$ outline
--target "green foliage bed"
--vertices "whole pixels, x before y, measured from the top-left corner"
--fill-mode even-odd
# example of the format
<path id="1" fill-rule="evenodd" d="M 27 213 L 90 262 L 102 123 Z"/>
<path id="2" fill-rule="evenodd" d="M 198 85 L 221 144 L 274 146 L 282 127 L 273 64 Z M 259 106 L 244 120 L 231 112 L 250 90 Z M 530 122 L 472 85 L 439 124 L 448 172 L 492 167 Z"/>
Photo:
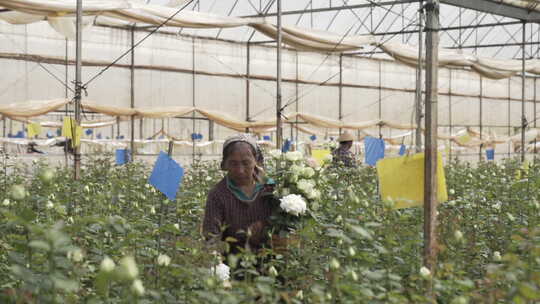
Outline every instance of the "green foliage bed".
<path id="1" fill-rule="evenodd" d="M 300 243 L 271 261 L 283 282 L 277 280 L 275 272 L 257 275 L 252 269 L 249 279 L 225 287 L 209 270 L 216 260 L 205 248 L 200 235 L 200 227 L 207 191 L 223 176 L 217 163 L 195 163 L 188 171 L 176 201 L 169 201 L 147 184 L 150 168 L 138 163 L 115 167 L 107 158 L 86 159 L 81 179 L 73 182 L 71 170 L 51 170 L 39 162 L 30 167 L 19 166 L 11 159 L 2 169 L 0 200 L 0 303 L 412 303 L 427 303 L 426 283 L 431 280 L 438 303 L 532 303 L 540 301 L 540 164 L 534 163 L 525 171 L 517 161 L 509 160 L 501 164 L 481 163 L 474 167 L 456 161 L 445 167 L 450 201 L 439 206 L 439 250 L 437 271 L 430 274 L 420 270 L 422 266 L 423 217 L 421 208 L 394 210 L 378 199 L 375 169 L 343 170 L 326 169 L 317 175 L 322 204 L 310 206 L 317 220 L 310 220 L 298 234 Z M 254 257 L 247 254 L 243 261 L 248 269 Z M 135 267 L 126 257 L 134 257 Z M 114 261 L 114 269 L 107 257 Z"/>

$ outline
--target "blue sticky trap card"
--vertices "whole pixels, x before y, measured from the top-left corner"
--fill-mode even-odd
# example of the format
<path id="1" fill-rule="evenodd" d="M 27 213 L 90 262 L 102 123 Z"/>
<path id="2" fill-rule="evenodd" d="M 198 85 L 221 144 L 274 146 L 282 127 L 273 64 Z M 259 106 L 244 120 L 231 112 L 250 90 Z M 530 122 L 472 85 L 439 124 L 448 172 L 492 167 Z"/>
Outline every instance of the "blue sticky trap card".
<path id="1" fill-rule="evenodd" d="M 495 150 L 493 149 L 487 149 L 486 152 L 486 156 L 487 160 L 494 160 L 494 158 Z"/>
<path id="2" fill-rule="evenodd" d="M 406 146 L 402 144 L 400 147 L 399 154 L 401 156 L 403 156 L 406 152 Z"/>
<path id="3" fill-rule="evenodd" d="M 148 182 L 160 191 L 170 200 L 175 200 L 177 192 L 182 181 L 184 174 L 184 169 L 164 152 L 161 151 L 155 164 L 151 175 Z"/>
<path id="4" fill-rule="evenodd" d="M 116 152 L 116 164 L 118 165 L 122 165 L 130 161 L 130 150 L 128 149 L 117 149 Z"/>
<path id="5" fill-rule="evenodd" d="M 371 166 L 375 166 L 378 160 L 384 158 L 385 152 L 385 144 L 383 139 L 379 139 L 368 136 L 364 139 L 365 149 L 365 163 Z"/>

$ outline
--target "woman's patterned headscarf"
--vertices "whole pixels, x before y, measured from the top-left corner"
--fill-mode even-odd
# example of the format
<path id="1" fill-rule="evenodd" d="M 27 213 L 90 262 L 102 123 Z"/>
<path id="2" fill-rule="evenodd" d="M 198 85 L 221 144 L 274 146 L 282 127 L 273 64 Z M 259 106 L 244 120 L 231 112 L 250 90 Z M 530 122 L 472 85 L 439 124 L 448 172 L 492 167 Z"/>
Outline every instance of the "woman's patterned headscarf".
<path id="1" fill-rule="evenodd" d="M 264 158 L 261 150 L 257 142 L 257 139 L 250 135 L 251 134 L 242 133 L 230 137 L 226 140 L 223 146 L 223 152 L 225 152 L 226 148 L 230 145 L 236 142 L 244 142 L 248 144 L 254 149 L 255 153 L 255 155 L 254 155 L 258 165 L 262 166 L 264 162 Z"/>

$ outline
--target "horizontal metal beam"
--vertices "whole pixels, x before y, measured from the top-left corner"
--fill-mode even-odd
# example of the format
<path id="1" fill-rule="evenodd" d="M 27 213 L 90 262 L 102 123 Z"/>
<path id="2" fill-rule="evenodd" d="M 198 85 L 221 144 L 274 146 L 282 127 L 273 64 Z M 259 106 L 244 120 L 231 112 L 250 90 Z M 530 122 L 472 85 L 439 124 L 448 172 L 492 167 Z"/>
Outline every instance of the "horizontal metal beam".
<path id="1" fill-rule="evenodd" d="M 444 47 L 442 48 L 451 49 L 460 49 L 481 48 L 502 47 L 518 46 L 527 45 L 540 45 L 540 42 L 526 42 L 524 43 L 510 43 L 492 44 L 476 45 L 460 46 Z"/>
<path id="2" fill-rule="evenodd" d="M 526 8 L 519 7 L 498 1 L 482 0 L 440 0 L 441 3 L 482 12 L 516 19 L 528 22 L 540 23 L 540 12 L 535 10 L 530 10 Z"/>
<path id="3" fill-rule="evenodd" d="M 378 2 L 374 4 L 370 3 L 354 5 L 348 5 L 328 7 L 304 10 L 284 11 L 280 14 L 285 15 L 294 15 L 308 13 L 315 13 L 333 11 L 337 11 L 349 9 L 356 9 L 363 8 L 389 6 L 403 4 L 419 2 L 421 0 L 395 0 L 397 1 L 392 1 Z M 278 13 L 267 13 L 265 14 L 252 15 L 242 16 L 243 17 L 263 17 L 276 16 Z"/>
<path id="4" fill-rule="evenodd" d="M 473 29 L 485 27 L 504 26 L 511 25 L 515 25 L 522 24 L 522 22 L 520 21 L 510 21 L 512 22 L 490 23 L 464 26 L 444 27 L 439 29 L 439 31 L 450 31 L 468 29 Z M 405 31 L 383 32 L 373 33 L 372 35 L 380 36 L 383 35 L 392 35 L 405 34 L 416 33 L 419 31 L 417 30 L 407 30 Z"/>

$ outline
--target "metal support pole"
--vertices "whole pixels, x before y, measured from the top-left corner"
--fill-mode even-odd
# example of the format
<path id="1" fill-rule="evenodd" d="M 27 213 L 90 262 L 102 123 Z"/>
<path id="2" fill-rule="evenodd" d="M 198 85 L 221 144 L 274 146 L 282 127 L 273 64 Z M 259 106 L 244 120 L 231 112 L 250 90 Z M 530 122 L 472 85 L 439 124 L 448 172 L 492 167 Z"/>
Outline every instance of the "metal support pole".
<path id="1" fill-rule="evenodd" d="M 378 119 L 382 121 L 382 61 L 379 60 L 378 63 Z M 382 135 L 381 130 L 382 129 L 381 124 L 378 124 L 379 138 Z"/>
<path id="2" fill-rule="evenodd" d="M 276 109 L 276 145 L 277 149 L 280 149 L 282 145 L 283 135 L 281 114 L 282 110 L 281 82 L 281 50 L 282 38 L 281 15 L 281 0 L 277 0 L 277 65 L 276 98 L 277 102 Z"/>
<path id="3" fill-rule="evenodd" d="M 514 135 L 512 134 L 511 133 L 511 78 L 508 78 L 507 92 L 508 94 L 508 104 L 507 115 L 508 113 L 507 120 L 507 132 L 509 137 Z M 508 157 L 510 157 L 511 153 L 511 144 L 509 140 L 508 145 Z"/>
<path id="4" fill-rule="evenodd" d="M 299 62 L 298 51 L 296 51 L 296 63 L 295 72 L 296 77 L 295 86 L 295 112 L 298 113 L 299 111 L 299 106 L 298 102 L 299 96 L 299 83 L 298 85 L 299 79 Z M 295 141 L 298 142 L 298 136 L 299 132 L 298 127 L 298 116 L 296 116 L 295 121 L 296 130 L 296 134 Z"/>
<path id="5" fill-rule="evenodd" d="M 418 45 L 419 50 L 418 57 L 418 63 L 416 71 L 416 94 L 415 103 L 416 107 L 415 118 L 416 127 L 415 136 L 415 144 L 417 153 L 421 151 L 422 143 L 422 130 L 421 132 L 422 124 L 422 84 L 423 54 L 423 9 L 423 1 L 419 1 L 420 8 L 418 12 L 419 16 L 418 21 L 419 19 L 418 38 L 419 40 Z"/>
<path id="6" fill-rule="evenodd" d="M 132 109 L 135 107 L 135 97 L 134 86 L 135 76 L 134 72 L 135 52 L 134 54 L 135 48 L 134 49 L 135 24 L 131 29 L 131 54 L 130 77 L 130 97 L 131 101 L 130 105 Z M 133 114 L 131 117 L 130 147 L 131 151 L 131 161 L 134 161 L 135 153 L 135 117 Z"/>
<path id="7" fill-rule="evenodd" d="M 82 0 L 77 0 L 76 23 L 76 68 L 75 91 L 75 96 L 74 100 L 75 104 L 75 116 L 76 126 L 80 126 L 81 122 L 81 89 L 82 84 L 81 80 L 82 54 Z M 81 159 L 80 149 L 80 145 L 77 145 L 74 150 L 74 178 L 75 180 L 79 179 L 80 175 Z M 73 137 L 72 141 L 75 142 L 75 138 L 77 137 L 77 132 L 72 132 Z"/>
<path id="8" fill-rule="evenodd" d="M 450 137 L 453 133 L 452 118 L 452 69 L 449 69 L 449 94 L 448 98 L 449 118 L 449 133 Z M 448 140 L 449 150 L 449 160 L 452 160 L 452 140 Z"/>
<path id="9" fill-rule="evenodd" d="M 140 116 L 139 125 L 139 137 L 140 139 L 144 139 L 143 132 L 144 125 L 143 120 L 145 118 L 141 117 Z"/>
<path id="10" fill-rule="evenodd" d="M 479 104 L 479 123 L 480 137 L 481 142 L 483 138 L 482 132 L 483 134 L 483 79 L 481 75 L 480 74 L 479 82 L 480 80 L 479 86 L 480 84 Z M 479 161 L 483 160 L 482 159 L 482 152 L 483 144 L 480 144 L 479 149 Z"/>
<path id="11" fill-rule="evenodd" d="M 249 122 L 250 120 L 250 52 L 250 42 L 248 41 L 246 45 L 247 49 L 246 70 L 246 121 Z M 246 128 L 246 133 L 249 133 L 249 128 Z"/>
<path id="12" fill-rule="evenodd" d="M 526 22 L 523 22 L 522 27 L 522 69 L 522 105 L 521 110 L 522 114 L 521 129 L 521 162 L 525 161 L 525 129 L 527 124 L 527 120 L 525 114 L 525 55 L 525 51 L 526 31 L 525 33 L 526 27 Z"/>
<path id="13" fill-rule="evenodd" d="M 339 121 L 341 122 L 343 117 L 342 106 L 342 86 L 343 82 L 342 67 L 342 62 L 343 56 L 341 53 L 339 56 L 339 100 L 338 98 L 339 106 L 338 112 L 339 117 Z M 341 136 L 342 130 L 342 128 L 339 128 L 339 133 Z"/>
<path id="14" fill-rule="evenodd" d="M 196 58 L 195 55 L 195 39 L 193 36 L 192 43 L 192 93 L 193 91 L 192 98 L 192 105 L 194 109 L 196 105 L 196 94 L 195 89 L 196 89 L 195 85 L 196 80 L 195 63 Z M 196 144 L 195 139 L 192 138 L 192 163 L 194 162 L 195 158 Z M 195 112 L 193 112 L 192 115 L 192 134 L 195 133 Z"/>
<path id="15" fill-rule="evenodd" d="M 425 6 L 427 15 L 426 26 L 426 102 L 425 109 L 426 119 L 425 123 L 426 127 L 425 143 L 424 208 L 424 265 L 434 273 L 436 265 L 436 249 L 437 245 L 436 234 L 436 229 L 437 223 L 436 219 L 437 201 L 437 150 L 438 104 L 438 58 L 439 38 L 438 34 L 439 22 L 439 0 L 429 0 Z M 432 291 L 431 283 L 429 287 L 430 295 Z"/>
<path id="16" fill-rule="evenodd" d="M 536 87 L 537 79 L 535 76 L 534 80 L 533 97 L 533 114 L 534 112 L 533 119 L 533 127 L 535 128 L 537 127 L 536 122 L 537 121 L 536 116 L 536 99 L 537 91 Z M 534 155 L 534 159 L 536 160 L 537 147 L 536 146 L 537 141 L 535 136 L 534 143 L 534 151 L 533 149 Z"/>

